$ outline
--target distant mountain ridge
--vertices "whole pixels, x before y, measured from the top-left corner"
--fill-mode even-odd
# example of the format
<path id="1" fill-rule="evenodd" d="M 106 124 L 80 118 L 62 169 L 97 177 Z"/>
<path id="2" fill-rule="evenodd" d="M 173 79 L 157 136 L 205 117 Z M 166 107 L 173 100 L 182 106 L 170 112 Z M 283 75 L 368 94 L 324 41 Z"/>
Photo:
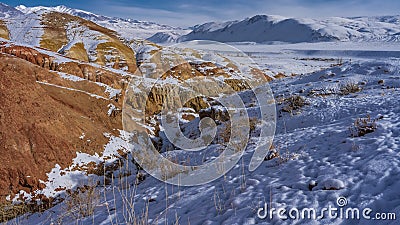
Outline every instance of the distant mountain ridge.
<path id="1" fill-rule="evenodd" d="M 32 7 L 28 7 L 24 5 L 20 5 L 14 8 L 26 14 L 42 11 L 53 11 L 57 12 L 70 14 L 72 15 L 81 17 L 85 19 L 98 20 L 106 20 L 110 18 L 108 17 L 99 15 L 86 11 L 77 9 L 73 9 L 63 5 L 61 5 L 54 7 L 48 7 L 40 6 Z"/>
<path id="2" fill-rule="evenodd" d="M 179 38 L 178 41 L 201 40 L 211 40 L 225 42 L 238 42 L 249 41 L 261 43 L 264 42 L 287 42 L 291 43 L 306 42 L 337 41 L 400 41 L 400 16 L 364 17 L 343 18 L 339 17 L 335 17 L 323 19 L 289 18 L 278 16 L 257 15 L 240 21 L 231 21 L 220 23 L 212 22 L 194 26 L 194 28 L 192 32 Z"/>
<path id="3" fill-rule="evenodd" d="M 13 8 L 9 6 L 4 5 L 18 12 L 25 14 L 44 12 L 46 11 L 53 12 L 66 13 L 71 15 L 80 17 L 87 20 L 92 21 L 102 26 L 115 31 L 120 34 L 124 38 L 130 40 L 137 38 L 142 39 L 146 39 L 159 32 L 173 32 L 180 35 L 187 34 L 188 32 L 187 30 L 180 28 L 148 21 L 143 21 L 132 19 L 128 19 L 115 17 L 111 17 L 100 15 L 90 12 L 78 9 L 74 9 L 63 5 L 53 7 L 37 6 L 33 7 L 29 7 L 22 5 Z M 1 8 L 0 11 L 1 14 Z"/>

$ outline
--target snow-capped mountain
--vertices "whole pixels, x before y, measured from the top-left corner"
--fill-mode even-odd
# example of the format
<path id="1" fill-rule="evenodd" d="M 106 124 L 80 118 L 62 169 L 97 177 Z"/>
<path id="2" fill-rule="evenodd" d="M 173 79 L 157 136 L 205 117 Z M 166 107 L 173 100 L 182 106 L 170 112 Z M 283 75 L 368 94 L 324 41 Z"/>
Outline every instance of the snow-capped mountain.
<path id="1" fill-rule="evenodd" d="M 17 16 L 22 14 L 23 13 L 14 8 L 0 2 L 0 18 L 8 18 Z"/>
<path id="2" fill-rule="evenodd" d="M 75 16 L 77 16 L 87 20 L 92 21 L 102 26 L 110 29 L 116 31 L 119 35 L 125 39 L 130 40 L 139 38 L 140 39 L 146 39 L 159 32 L 172 32 L 180 36 L 188 33 L 189 31 L 184 29 L 171 26 L 167 25 L 160 24 L 153 22 L 145 21 L 141 21 L 133 19 L 127 19 L 115 17 L 110 17 L 96 14 L 86 11 L 78 9 L 73 9 L 62 5 L 54 7 L 46 7 L 42 6 L 32 7 L 27 7 L 23 5 L 20 5 L 14 8 L 26 14 L 29 14 L 35 12 L 40 12 L 47 11 L 65 13 Z"/>
<path id="3" fill-rule="evenodd" d="M 153 22 L 146 21 L 142 21 L 130 19 L 114 18 L 109 19 L 105 20 L 94 21 L 104 27 L 114 30 L 119 34 L 125 39 L 129 40 L 136 39 L 146 39 L 160 32 L 171 32 L 181 35 L 187 34 L 190 30 L 180 28 L 167 25 L 164 25 Z"/>
<path id="4" fill-rule="evenodd" d="M 181 36 L 190 32 L 190 30 L 181 30 L 180 32 L 174 31 L 170 31 L 158 32 L 152 36 L 146 39 L 148 40 L 155 43 L 172 43 L 177 42 L 177 41 Z"/>
<path id="5" fill-rule="evenodd" d="M 363 17 L 345 18 L 335 17 L 324 19 L 288 18 L 277 16 L 258 15 L 239 21 L 232 21 L 221 23 L 213 22 L 195 26 L 192 32 L 179 38 L 179 41 L 184 41 L 200 39 L 212 40 L 224 42 L 238 42 L 249 41 L 261 43 L 264 42 L 287 42 L 291 43 L 306 42 L 335 41 L 369 41 L 373 40 L 394 41 L 398 41 L 400 36 L 399 16 L 373 17 Z"/>
<path id="6" fill-rule="evenodd" d="M 86 11 L 78 9 L 73 9 L 62 5 L 54 7 L 47 7 L 41 6 L 31 7 L 27 7 L 24 5 L 20 5 L 14 8 L 26 14 L 42 11 L 53 11 L 62 13 L 66 13 L 83 18 L 89 20 L 105 20 L 109 18 L 104 16 L 99 15 Z"/>

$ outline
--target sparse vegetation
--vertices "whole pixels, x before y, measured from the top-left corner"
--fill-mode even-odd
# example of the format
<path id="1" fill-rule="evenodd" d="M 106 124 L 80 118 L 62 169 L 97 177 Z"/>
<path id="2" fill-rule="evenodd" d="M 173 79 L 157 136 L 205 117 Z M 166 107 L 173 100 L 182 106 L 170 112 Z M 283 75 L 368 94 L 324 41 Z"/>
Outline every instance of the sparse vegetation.
<path id="1" fill-rule="evenodd" d="M 337 58 L 335 63 L 331 64 L 331 67 L 338 66 L 342 66 L 343 64 L 343 58 Z"/>
<path id="2" fill-rule="evenodd" d="M 286 151 L 280 154 L 279 153 L 278 160 L 278 165 L 282 165 L 284 163 L 288 162 L 288 161 L 297 159 L 300 155 L 296 153 L 292 153 L 287 150 Z"/>
<path id="3" fill-rule="evenodd" d="M 157 200 L 153 198 L 148 198 L 144 199 L 144 206 L 138 209 L 138 202 L 135 197 L 138 186 L 145 178 L 146 174 L 140 167 L 135 166 L 137 170 L 135 182 L 131 184 L 128 179 L 121 179 L 121 176 L 114 177 L 114 174 L 111 175 L 111 182 L 112 197 L 111 199 L 107 197 L 106 190 L 109 186 L 104 185 L 104 204 L 102 204 L 106 206 L 107 212 L 110 217 L 114 216 L 116 212 L 114 208 L 110 205 L 116 205 L 118 197 L 122 203 L 121 209 L 122 213 L 122 219 L 115 218 L 111 220 L 111 224 L 121 224 L 142 225 L 146 225 L 150 224 L 149 211 L 149 203 Z M 119 166 L 119 171 L 126 170 L 130 170 L 130 163 L 122 164 L 122 162 Z M 155 218 L 154 221 L 158 221 L 159 218 Z M 110 201 L 113 204 L 109 204 Z"/>
<path id="4" fill-rule="evenodd" d="M 306 105 L 308 105 L 309 104 L 304 97 L 303 97 L 299 95 L 293 95 L 289 97 L 284 99 L 284 101 L 283 101 L 285 105 L 282 109 L 283 112 L 293 113 L 294 111 L 298 110 Z"/>
<path id="5" fill-rule="evenodd" d="M 53 198 L 49 198 L 42 196 L 36 196 L 37 198 L 27 201 L 21 199 L 15 202 L 11 201 L 7 201 L 3 202 L 0 203 L 0 223 L 4 223 L 4 221 L 7 225 L 7 221 L 12 220 L 25 214 L 28 213 L 42 212 L 54 206 L 54 200 Z M 12 224 L 20 224 L 14 221 L 13 222 Z"/>
<path id="6" fill-rule="evenodd" d="M 348 95 L 352 93 L 356 93 L 361 91 L 362 89 L 357 83 L 353 82 L 350 82 L 340 85 L 339 90 L 339 94 L 342 95 Z"/>
<path id="7" fill-rule="evenodd" d="M 357 118 L 352 126 L 351 125 L 349 129 L 350 131 L 350 136 L 354 138 L 355 137 L 360 137 L 373 132 L 377 129 L 377 127 L 376 123 L 377 119 L 371 119 L 370 115 L 366 115 L 368 116 L 365 118 Z"/>
<path id="8" fill-rule="evenodd" d="M 0 204 L 0 222 L 2 223 L 15 218 L 20 215 L 27 213 L 31 211 L 29 206 L 28 205 L 24 203 L 14 204 L 11 202 L 5 202 Z"/>
<path id="9" fill-rule="evenodd" d="M 223 201 L 220 197 L 219 193 L 215 190 L 214 192 L 214 196 L 213 198 L 214 202 L 214 206 L 218 214 L 222 214 L 224 212 L 225 208 L 224 202 Z"/>
<path id="10" fill-rule="evenodd" d="M 280 149 L 275 147 L 273 144 L 270 148 L 268 153 L 264 160 L 268 161 L 271 160 L 276 159 L 276 165 L 278 166 L 283 164 L 284 163 L 290 161 L 288 160 L 293 160 L 297 159 L 300 155 L 296 153 L 292 153 L 286 148 L 285 152 L 281 153 Z"/>
<path id="11" fill-rule="evenodd" d="M 96 188 L 97 184 L 89 184 L 82 187 L 78 188 L 74 191 L 68 190 L 67 193 L 67 197 L 65 200 L 66 209 L 67 213 L 76 219 L 78 219 L 93 215 L 94 213 L 95 207 L 99 204 L 100 200 L 100 195 Z"/>
<path id="12" fill-rule="evenodd" d="M 249 124 L 250 132 L 255 131 L 257 127 L 260 123 L 260 120 L 257 118 L 249 118 Z"/>

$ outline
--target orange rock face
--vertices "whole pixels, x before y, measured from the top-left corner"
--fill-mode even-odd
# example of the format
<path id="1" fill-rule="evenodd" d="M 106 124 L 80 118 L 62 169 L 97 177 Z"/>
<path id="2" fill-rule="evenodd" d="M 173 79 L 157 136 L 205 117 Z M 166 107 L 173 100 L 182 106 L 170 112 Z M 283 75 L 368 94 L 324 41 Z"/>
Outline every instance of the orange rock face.
<path id="1" fill-rule="evenodd" d="M 10 45 L 12 46 L 5 45 L 8 43 L 0 43 L 0 52 L 16 56 L 16 57 L 20 58 L 47 69 L 56 70 L 57 68 L 57 64 L 53 62 L 53 58 L 47 55 L 41 53 L 34 49 L 28 47 L 22 46 L 18 46 Z"/>
<path id="2" fill-rule="evenodd" d="M 77 152 L 100 153 L 104 150 L 104 145 L 108 142 L 108 138 L 104 137 L 103 133 L 117 134 L 116 129 L 122 129 L 120 115 L 108 116 L 108 105 L 111 103 L 120 108 L 121 104 L 114 99 L 108 99 L 102 87 L 86 80 L 75 82 L 62 79 L 59 75 L 48 70 L 59 70 L 59 65 L 53 62 L 52 58 L 33 49 L 19 46 L 0 48 L 0 77 L 0 195 L 1 199 L 20 190 L 31 191 L 42 187 L 38 179 L 46 180 L 46 175 L 57 163 L 63 167 L 69 166 Z M 102 81 L 119 88 L 121 76 L 113 77 L 111 73 L 104 72 L 104 77 Z M 82 65 L 76 64 L 77 70 L 81 70 Z M 78 138 L 84 133 L 85 139 Z M 103 97 L 94 97 L 91 93 L 98 95 Z"/>

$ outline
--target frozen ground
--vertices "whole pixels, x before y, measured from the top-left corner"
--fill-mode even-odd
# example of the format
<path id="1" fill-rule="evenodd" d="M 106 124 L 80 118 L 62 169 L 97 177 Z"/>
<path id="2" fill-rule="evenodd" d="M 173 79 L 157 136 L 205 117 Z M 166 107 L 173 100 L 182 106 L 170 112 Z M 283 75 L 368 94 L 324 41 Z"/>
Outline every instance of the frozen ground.
<path id="1" fill-rule="evenodd" d="M 115 173 L 110 185 L 101 185 L 95 189 L 98 196 L 94 202 L 94 215 L 84 218 L 72 211 L 76 208 L 67 205 L 69 199 L 42 213 L 27 214 L 16 219 L 19 224 L 201 224 L 311 224 L 397 224 L 400 216 L 400 118 L 399 98 L 400 94 L 400 47 L 394 44 L 370 43 L 325 43 L 321 44 L 267 45 L 250 45 L 236 44 L 235 46 L 250 54 L 261 68 L 275 73 L 296 74 L 296 76 L 276 80 L 270 83 L 277 105 L 277 128 L 274 143 L 275 151 L 281 156 L 264 162 L 253 173 L 247 170 L 253 151 L 252 147 L 255 143 L 250 143 L 240 163 L 223 177 L 211 183 L 194 187 L 183 187 L 168 185 L 147 175 L 136 175 L 136 167 L 131 163 Z M 328 218 L 327 214 L 320 220 L 303 219 L 295 220 L 289 219 L 283 220 L 274 215 L 273 219 L 259 219 L 256 212 L 267 203 L 276 208 L 281 207 L 302 209 L 313 207 L 320 214 L 320 210 L 325 207 L 338 207 L 337 200 L 340 196 L 345 197 L 348 203 L 344 208 L 357 207 L 361 210 L 367 207 L 373 210 L 370 215 L 373 219 L 377 213 L 396 213 L 397 221 L 381 221 L 360 219 Z M 376 130 L 358 138 L 350 129 L 358 118 L 368 118 L 375 122 Z M 285 106 L 284 99 L 293 95 L 301 95 L 306 101 L 307 105 L 289 113 L 282 110 Z M 361 91 L 344 95 L 343 88 L 349 84 L 357 84 Z M 122 138 L 110 137 L 109 151 L 123 142 Z M 94 176 L 89 179 L 105 182 L 103 177 Z M 341 59 L 341 65 L 331 66 Z M 237 57 L 225 52 L 228 57 Z M 334 61 L 319 60 L 333 58 Z M 77 177 L 71 176 L 72 180 L 76 181 Z"/>

